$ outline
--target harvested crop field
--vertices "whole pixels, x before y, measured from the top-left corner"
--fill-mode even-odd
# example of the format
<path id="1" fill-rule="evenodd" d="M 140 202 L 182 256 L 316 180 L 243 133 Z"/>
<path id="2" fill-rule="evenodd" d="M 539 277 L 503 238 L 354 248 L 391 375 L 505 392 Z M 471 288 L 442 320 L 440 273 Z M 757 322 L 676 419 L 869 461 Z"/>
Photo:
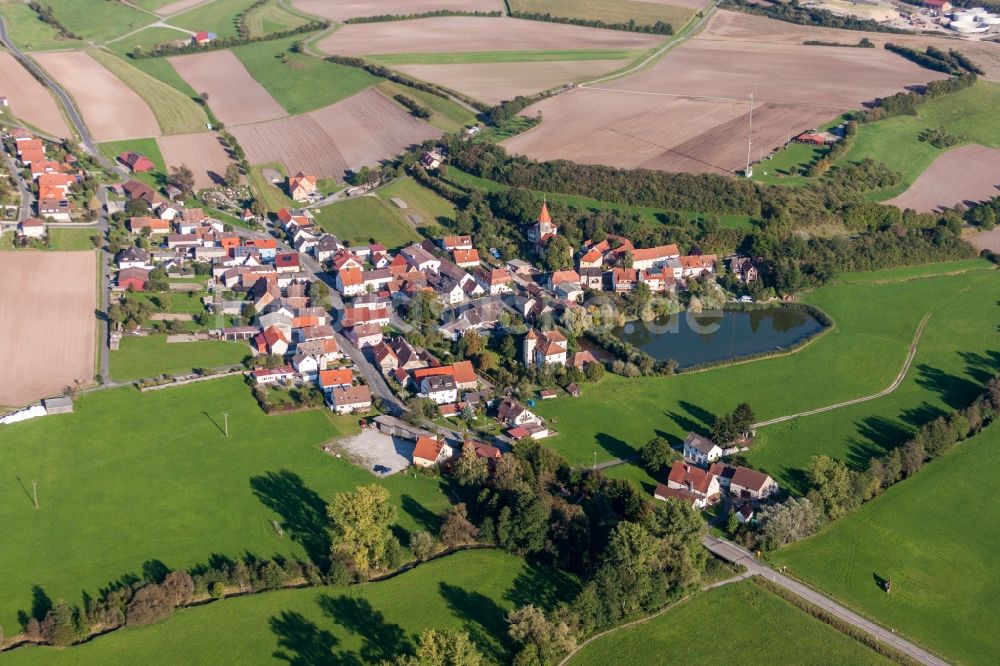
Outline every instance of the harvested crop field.
<path id="1" fill-rule="evenodd" d="M 332 20 L 341 21 L 351 18 L 381 15 L 419 14 L 437 10 L 468 11 L 490 12 L 495 11 L 503 11 L 503 0 L 349 0 L 343 1 L 321 0 L 293 0 L 292 5 L 300 11 Z"/>
<path id="2" fill-rule="evenodd" d="M 93 251 L 80 252 L 8 252 L 0 264 L 0 335 L 6 342 L 0 349 L 0 366 L 5 369 L 5 381 L 0 384 L 0 405 L 17 406 L 62 392 L 65 387 L 79 381 L 85 385 L 93 380 L 96 333 L 95 311 L 96 303 L 96 259 Z"/>
<path id="3" fill-rule="evenodd" d="M 931 212 L 944 208 L 951 208 L 960 203 L 965 205 L 986 200 L 1000 195 L 1000 150 L 973 144 L 948 150 L 937 157 L 928 169 L 923 172 L 904 193 L 885 202 L 903 209 L 910 208 L 920 212 Z"/>
<path id="4" fill-rule="evenodd" d="M 98 142 L 156 136 L 160 134 L 160 127 L 152 111 L 139 95 L 85 52 L 77 51 L 34 53 L 33 58 L 72 95 L 79 108 L 90 131 Z"/>
<path id="5" fill-rule="evenodd" d="M 649 49 L 663 40 L 661 36 L 507 18 L 473 17 L 437 17 L 414 20 L 346 25 L 317 43 L 318 49 L 332 54 L 349 55 L 416 53 L 449 53 L 516 50 L 629 49 Z"/>
<path id="6" fill-rule="evenodd" d="M 800 44 L 808 39 L 853 44 L 866 37 L 880 49 L 888 42 L 919 48 L 934 46 L 944 50 L 957 49 L 970 58 L 985 71 L 986 78 L 1000 81 L 1000 44 L 983 41 L 956 40 L 944 37 L 865 32 L 798 25 L 738 12 L 718 10 L 710 20 L 704 31 L 696 38 L 701 41 L 738 41 L 756 43 L 772 43 Z"/>
<path id="7" fill-rule="evenodd" d="M 755 155 L 784 145 L 793 135 L 816 126 L 875 97 L 893 93 L 907 86 L 942 77 L 881 49 L 855 49 L 778 44 L 704 41 L 698 36 L 650 68 L 636 74 L 550 98 L 526 109 L 524 115 L 543 114 L 544 124 L 506 142 L 507 149 L 538 159 L 563 159 L 629 168 L 643 167 L 669 171 L 732 173 L 745 166 L 749 91 L 755 91 L 753 138 Z"/>
<path id="8" fill-rule="evenodd" d="M 208 104 L 220 120 L 227 125 L 254 123 L 286 116 L 286 112 L 249 73 L 237 57 L 230 50 L 220 50 L 206 53 L 171 57 L 169 61 L 184 80 L 198 93 L 209 93 Z"/>
<path id="9" fill-rule="evenodd" d="M 0 90 L 8 99 L 11 112 L 17 117 L 41 130 L 61 139 L 70 136 L 70 132 L 56 103 L 45 87 L 41 84 L 7 52 L 0 52 Z"/>
<path id="10" fill-rule="evenodd" d="M 214 187 L 222 182 L 227 167 L 233 163 L 217 135 L 211 132 L 179 135 L 158 138 L 157 142 L 167 168 L 184 164 L 193 171 L 195 179 L 195 188 L 200 189 Z"/>
<path id="11" fill-rule="evenodd" d="M 280 161 L 289 174 L 301 170 L 324 177 L 344 178 L 344 171 L 376 165 L 379 161 L 396 155 L 409 146 L 440 136 L 441 132 L 411 115 L 374 89 L 370 88 L 345 100 L 310 113 L 269 122 L 233 127 L 231 131 L 246 151 L 250 162 L 256 164 Z"/>
<path id="12" fill-rule="evenodd" d="M 401 65 L 394 68 L 416 78 L 445 86 L 488 104 L 495 104 L 519 95 L 527 95 L 563 85 L 567 83 L 585 80 L 620 69 L 626 65 L 628 61 L 616 60 L 584 60 L 580 61 L 551 61 L 537 62 L 427 65 Z"/>
<path id="13" fill-rule="evenodd" d="M 161 16 L 168 16 L 206 2 L 203 0 L 179 0 L 177 1 L 156 9 L 155 12 Z"/>
<path id="14" fill-rule="evenodd" d="M 1000 228 L 995 228 L 988 231 L 983 231 L 972 234 L 966 237 L 966 240 L 978 250 L 989 250 L 994 253 L 1000 254 Z"/>

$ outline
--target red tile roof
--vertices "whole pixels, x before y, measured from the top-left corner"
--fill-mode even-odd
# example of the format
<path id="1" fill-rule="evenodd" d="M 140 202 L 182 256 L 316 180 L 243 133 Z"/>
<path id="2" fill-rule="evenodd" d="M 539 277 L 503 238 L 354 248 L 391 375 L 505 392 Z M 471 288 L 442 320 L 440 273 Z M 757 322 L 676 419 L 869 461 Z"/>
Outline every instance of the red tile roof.
<path id="1" fill-rule="evenodd" d="M 672 466 L 668 478 L 669 481 L 677 484 L 687 485 L 693 490 L 702 494 L 708 494 L 710 484 L 714 476 L 702 469 L 685 463 L 681 461 L 675 461 Z"/>
<path id="2" fill-rule="evenodd" d="M 427 437 L 419 437 L 416 444 L 413 454 L 414 459 L 419 458 L 433 462 L 436 461 L 443 447 L 442 443 L 434 439 Z"/>

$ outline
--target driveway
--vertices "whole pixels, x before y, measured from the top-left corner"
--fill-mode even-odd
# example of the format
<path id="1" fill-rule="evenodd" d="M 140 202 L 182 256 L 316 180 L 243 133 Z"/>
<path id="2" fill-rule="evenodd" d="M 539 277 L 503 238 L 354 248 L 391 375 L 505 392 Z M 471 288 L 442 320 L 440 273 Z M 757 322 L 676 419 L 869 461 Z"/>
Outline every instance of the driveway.
<path id="1" fill-rule="evenodd" d="M 332 448 L 341 449 L 351 462 L 361 466 L 371 472 L 375 465 L 382 465 L 390 469 L 393 474 L 409 467 L 415 445 L 412 440 L 390 436 L 373 429 L 366 429 L 357 435 L 335 442 Z"/>

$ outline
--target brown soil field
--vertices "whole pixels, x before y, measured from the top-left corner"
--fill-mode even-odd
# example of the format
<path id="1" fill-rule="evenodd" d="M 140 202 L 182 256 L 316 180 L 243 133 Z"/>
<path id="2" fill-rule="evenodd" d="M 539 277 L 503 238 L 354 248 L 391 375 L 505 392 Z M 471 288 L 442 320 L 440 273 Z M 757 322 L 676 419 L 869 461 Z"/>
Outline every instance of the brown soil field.
<path id="1" fill-rule="evenodd" d="M 671 5 L 691 8 L 701 10 L 709 5 L 709 0 L 641 0 L 652 4 L 656 4 Z"/>
<path id="2" fill-rule="evenodd" d="M 471 17 L 439 17 L 404 21 L 346 25 L 317 43 L 318 48 L 328 53 L 347 55 L 415 53 L 443 53 L 520 50 L 619 49 L 649 49 L 664 39 L 660 36 L 507 18 Z"/>
<path id="3" fill-rule="evenodd" d="M 875 97 L 893 93 L 906 86 L 942 77 L 881 49 L 854 49 L 775 43 L 750 43 L 702 40 L 700 35 L 647 69 L 629 76 L 550 98 L 528 108 L 524 115 L 543 114 L 543 125 L 504 143 L 510 150 L 539 159 L 562 159 L 624 167 L 644 167 L 670 171 L 734 173 L 746 164 L 748 92 L 755 91 L 753 156 L 784 145 L 792 135 L 816 126 Z"/>
<path id="4" fill-rule="evenodd" d="M 197 93 L 209 93 L 208 104 L 222 122 L 228 125 L 253 123 L 286 116 L 286 112 L 250 74 L 236 56 L 227 49 L 205 53 L 172 57 L 168 59 L 180 75 Z"/>
<path id="5" fill-rule="evenodd" d="M 941 154 L 901 195 L 885 202 L 903 209 L 910 208 L 920 212 L 931 212 L 944 208 L 950 208 L 960 203 L 965 204 L 980 202 L 1000 195 L 1000 149 L 989 148 L 979 145 L 971 144 L 949 150 Z"/>
<path id="6" fill-rule="evenodd" d="M 156 10 L 155 13 L 161 16 L 168 16 L 203 3 L 206 1 L 204 0 L 178 0 L 178 1 L 162 7 Z"/>
<path id="7" fill-rule="evenodd" d="M 980 251 L 986 249 L 996 253 L 1000 253 L 1000 228 L 991 229 L 993 230 L 974 233 L 965 237 L 974 247 Z"/>
<path id="8" fill-rule="evenodd" d="M 300 170 L 323 177 L 343 178 L 345 170 L 355 170 L 365 165 L 374 166 L 381 160 L 397 155 L 409 146 L 440 136 L 441 132 L 411 115 L 374 89 L 370 88 L 343 101 L 310 113 L 268 122 L 230 128 L 245 150 L 251 163 L 281 162 L 289 174 Z"/>
<path id="9" fill-rule="evenodd" d="M 161 130 L 152 111 L 144 101 L 124 83 L 87 54 L 80 51 L 33 53 L 33 58 L 72 95 L 95 139 L 99 142 L 159 136 Z"/>
<path id="10" fill-rule="evenodd" d="M 1000 43 L 983 42 L 944 37 L 863 32 L 798 25 L 743 13 L 719 10 L 710 20 L 704 31 L 698 35 L 698 40 L 744 41 L 742 42 L 799 44 L 806 40 L 834 41 L 844 43 L 857 43 L 862 37 L 867 37 L 881 49 L 886 42 L 902 44 L 916 48 L 922 48 L 933 45 L 944 50 L 955 49 L 968 56 L 984 70 L 986 78 L 1000 81 Z"/>
<path id="11" fill-rule="evenodd" d="M 58 138 L 65 138 L 71 135 L 58 106 L 47 89 L 43 86 L 7 52 L 0 52 L 0 94 L 8 98 L 11 113 L 22 120 Z"/>
<path id="12" fill-rule="evenodd" d="M 586 61 L 560 61 L 504 63 L 425 65 L 402 65 L 394 68 L 416 78 L 438 84 L 463 93 L 486 104 L 495 104 L 519 95 L 527 95 L 557 87 L 570 82 L 586 80 L 624 68 L 629 61 L 617 60 L 590 60 Z"/>
<path id="13" fill-rule="evenodd" d="M 300 11 L 332 20 L 341 21 L 351 18 L 391 14 L 398 15 L 418 14 L 437 10 L 470 11 L 488 12 L 493 11 L 503 11 L 503 0 L 293 0 L 292 5 Z"/>
<path id="14" fill-rule="evenodd" d="M 0 405 L 14 407 L 57 394 L 76 381 L 87 384 L 93 381 L 96 337 L 96 260 L 94 252 L 64 252 L 24 251 L 5 253 L 0 266 L 0 334 L 6 343 L 0 347 L 0 366 L 5 369 L 7 379 L 0 386 Z"/>
<path id="15" fill-rule="evenodd" d="M 219 137 L 210 131 L 196 134 L 178 135 L 156 138 L 167 168 L 184 164 L 191 168 L 195 177 L 195 187 L 199 189 L 213 187 L 223 182 L 226 169 L 233 161 L 221 143 Z"/>

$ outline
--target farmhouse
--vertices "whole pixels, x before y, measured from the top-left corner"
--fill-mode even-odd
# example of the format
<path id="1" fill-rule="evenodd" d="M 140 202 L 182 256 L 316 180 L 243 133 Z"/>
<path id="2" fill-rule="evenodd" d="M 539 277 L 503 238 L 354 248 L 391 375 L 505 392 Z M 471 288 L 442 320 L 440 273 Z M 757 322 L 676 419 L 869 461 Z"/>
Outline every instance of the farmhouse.
<path id="1" fill-rule="evenodd" d="M 143 173 L 155 170 L 156 166 L 149 158 L 133 151 L 125 151 L 118 156 L 117 160 L 126 167 L 133 173 Z"/>
<path id="2" fill-rule="evenodd" d="M 431 437 L 422 436 L 417 439 L 412 458 L 414 465 L 426 468 L 431 467 L 436 464 L 440 460 L 445 460 L 452 457 L 453 453 L 453 449 L 445 443 Z"/>
<path id="3" fill-rule="evenodd" d="M 723 454 L 723 450 L 710 439 L 697 434 L 690 431 L 683 444 L 683 455 L 685 459 L 700 465 L 707 465 L 720 459 Z"/>
<path id="4" fill-rule="evenodd" d="M 763 499 L 779 491 L 779 486 L 769 475 L 744 467 L 737 467 L 731 479 L 729 490 L 731 495 L 745 499 Z"/>
<path id="5" fill-rule="evenodd" d="M 288 188 L 290 197 L 295 201 L 305 200 L 317 190 L 317 178 L 313 175 L 307 175 L 300 171 L 295 175 L 288 178 Z"/>
<path id="6" fill-rule="evenodd" d="M 700 468 L 692 466 L 677 460 L 671 467 L 666 488 L 659 486 L 653 495 L 659 499 L 681 499 L 689 502 L 696 508 L 703 508 L 718 501 L 720 497 L 720 485 L 715 476 Z"/>
<path id="7" fill-rule="evenodd" d="M 192 44 L 199 46 L 203 46 L 213 41 L 217 38 L 216 34 L 208 31 L 198 31 L 192 37 Z"/>

